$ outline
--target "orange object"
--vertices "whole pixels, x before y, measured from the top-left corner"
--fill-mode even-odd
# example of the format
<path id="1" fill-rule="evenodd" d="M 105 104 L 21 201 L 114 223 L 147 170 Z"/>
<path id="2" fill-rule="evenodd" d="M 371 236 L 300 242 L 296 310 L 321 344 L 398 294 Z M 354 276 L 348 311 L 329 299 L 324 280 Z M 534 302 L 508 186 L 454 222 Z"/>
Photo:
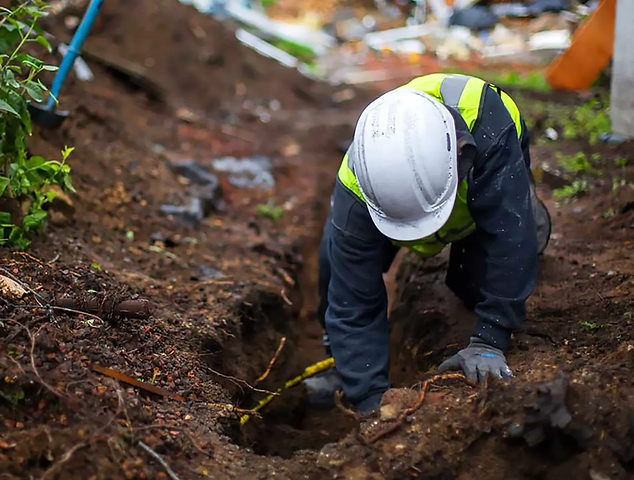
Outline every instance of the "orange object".
<path id="1" fill-rule="evenodd" d="M 129 384 L 150 392 L 164 397 L 173 398 L 180 401 L 185 401 L 185 398 L 179 395 L 170 392 L 166 390 L 147 383 L 136 380 L 115 370 L 103 367 L 95 362 L 92 366 L 92 370 L 107 376 Z"/>
<path id="2" fill-rule="evenodd" d="M 589 89 L 595 80 L 610 61 L 613 54 L 616 16 L 616 0 L 603 0 L 592 14 L 574 33 L 570 47 L 563 53 L 553 60 L 546 71 L 546 80 L 553 89 L 577 91 Z"/>

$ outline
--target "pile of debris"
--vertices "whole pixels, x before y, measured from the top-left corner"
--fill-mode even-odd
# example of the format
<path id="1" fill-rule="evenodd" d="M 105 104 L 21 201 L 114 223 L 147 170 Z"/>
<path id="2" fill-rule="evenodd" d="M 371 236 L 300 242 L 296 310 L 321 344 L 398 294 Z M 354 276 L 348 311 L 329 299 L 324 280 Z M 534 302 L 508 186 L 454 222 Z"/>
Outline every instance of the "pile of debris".
<path id="1" fill-rule="evenodd" d="M 369 57 L 391 55 L 406 57 L 416 64 L 424 53 L 442 60 L 470 60 L 475 58 L 490 63 L 524 63 L 534 65 L 545 65 L 570 46 L 572 34 L 581 21 L 597 8 L 598 0 L 517 0 L 513 3 L 494 0 L 334 0 L 325 4 L 313 2 L 287 2 L 280 0 L 253 2 L 249 0 L 179 0 L 195 7 L 202 12 L 223 20 L 232 19 L 238 22 L 237 37 L 241 42 L 289 67 L 296 68 L 304 74 L 334 83 L 354 83 L 349 74 L 351 65 L 363 66 Z"/>

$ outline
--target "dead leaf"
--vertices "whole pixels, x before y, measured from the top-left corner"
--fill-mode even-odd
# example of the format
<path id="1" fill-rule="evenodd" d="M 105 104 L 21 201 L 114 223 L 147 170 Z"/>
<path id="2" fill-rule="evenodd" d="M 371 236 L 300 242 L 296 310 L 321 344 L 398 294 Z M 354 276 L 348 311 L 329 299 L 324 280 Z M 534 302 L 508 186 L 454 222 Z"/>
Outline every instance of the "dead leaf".
<path id="1" fill-rule="evenodd" d="M 0 292 L 3 297 L 11 299 L 19 299 L 26 295 L 27 291 L 19 284 L 15 281 L 5 276 L 0 275 Z"/>

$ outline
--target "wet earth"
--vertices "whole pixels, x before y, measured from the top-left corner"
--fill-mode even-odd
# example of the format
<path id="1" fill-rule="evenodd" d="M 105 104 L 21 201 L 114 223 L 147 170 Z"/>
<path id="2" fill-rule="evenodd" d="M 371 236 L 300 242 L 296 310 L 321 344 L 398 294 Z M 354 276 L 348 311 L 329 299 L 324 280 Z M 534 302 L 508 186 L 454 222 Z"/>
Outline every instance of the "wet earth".
<path id="1" fill-rule="evenodd" d="M 0 250 L 0 275 L 17 280 L 27 294 L 0 299 L 0 478 L 91 479 L 343 478 L 348 479 L 634 479 L 634 381 L 630 375 L 634 362 L 631 241 L 634 223 L 634 197 L 631 168 L 615 159 L 634 160 L 634 146 L 591 146 L 585 139 L 534 143 L 534 163 L 556 162 L 556 152 L 594 154 L 603 174 L 593 180 L 591 194 L 558 206 L 546 180 L 538 187 L 553 216 L 553 236 L 540 262 L 540 281 L 528 304 L 528 320 L 506 356 L 517 377 L 509 384 L 491 381 L 475 388 L 456 377 L 430 382 L 423 404 L 396 426 L 394 417 L 375 423 L 372 438 L 358 435 L 358 423 L 341 409 L 321 413 L 307 409 L 301 385 L 286 391 L 241 427 L 239 415 L 324 356 L 314 312 L 316 304 L 316 250 L 337 167 L 359 112 L 379 91 L 317 84 L 240 46 L 229 29 L 173 0 L 110 1 L 106 3 L 86 46 L 86 58 L 96 77 L 91 83 L 70 78 L 59 101 L 72 115 L 59 130 L 36 130 L 30 144 L 31 153 L 55 157 L 66 144 L 76 147 L 70 159 L 77 192 L 52 205 L 47 229 L 28 253 Z M 444 287 L 445 255 L 423 262 L 407 253 L 389 274 L 393 352 L 391 376 L 395 386 L 412 388 L 413 406 L 425 381 L 436 375 L 435 366 L 465 344 L 475 321 Z M 532 107 L 538 101 L 556 107 L 582 101 L 575 97 L 517 92 L 516 100 L 539 131 L 544 120 Z M 49 26 L 62 39 L 70 34 L 60 17 Z"/>

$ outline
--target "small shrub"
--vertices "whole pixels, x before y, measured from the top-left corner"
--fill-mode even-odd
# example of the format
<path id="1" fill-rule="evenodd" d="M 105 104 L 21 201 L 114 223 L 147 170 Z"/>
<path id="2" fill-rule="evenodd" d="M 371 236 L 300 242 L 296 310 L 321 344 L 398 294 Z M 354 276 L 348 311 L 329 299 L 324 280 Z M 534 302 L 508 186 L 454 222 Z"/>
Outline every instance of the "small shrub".
<path id="1" fill-rule="evenodd" d="M 26 249 L 30 244 L 29 236 L 43 231 L 47 214 L 43 207 L 57 195 L 50 187 L 57 184 L 64 191 L 74 191 L 70 176 L 70 167 L 65 163 L 73 148 L 66 147 L 61 153 L 61 161 L 46 159 L 40 156 L 29 156 L 27 149 L 27 139 L 32 133 L 28 105 L 30 101 L 41 102 L 45 100 L 47 89 L 37 78 L 42 71 L 55 71 L 56 67 L 51 66 L 25 52 L 25 46 L 30 43 L 40 44 L 50 51 L 50 46 L 35 23 L 43 15 L 46 3 L 40 0 L 24 1 L 13 9 L 0 7 L 0 244 Z"/>

